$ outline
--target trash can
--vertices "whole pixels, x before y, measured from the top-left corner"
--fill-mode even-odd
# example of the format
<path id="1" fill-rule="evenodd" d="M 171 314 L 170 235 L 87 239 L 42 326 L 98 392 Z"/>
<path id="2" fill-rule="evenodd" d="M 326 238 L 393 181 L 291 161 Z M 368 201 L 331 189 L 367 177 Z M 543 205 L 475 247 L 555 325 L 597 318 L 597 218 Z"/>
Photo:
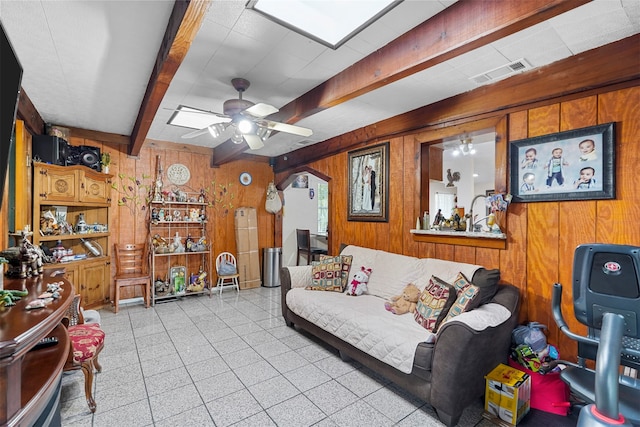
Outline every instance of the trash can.
<path id="1" fill-rule="evenodd" d="M 267 287 L 277 287 L 281 285 L 280 280 L 281 256 L 282 248 L 278 247 L 273 248 L 263 248 L 263 275 L 262 286 Z"/>

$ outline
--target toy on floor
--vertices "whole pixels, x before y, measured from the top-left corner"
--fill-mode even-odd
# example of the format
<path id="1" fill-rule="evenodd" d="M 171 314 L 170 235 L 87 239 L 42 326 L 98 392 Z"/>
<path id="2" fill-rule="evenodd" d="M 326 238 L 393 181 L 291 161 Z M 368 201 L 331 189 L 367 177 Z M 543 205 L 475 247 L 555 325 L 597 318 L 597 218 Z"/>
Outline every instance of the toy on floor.
<path id="1" fill-rule="evenodd" d="M 408 284 L 403 290 L 402 294 L 397 296 L 392 296 L 389 301 L 385 302 L 385 309 L 397 315 L 414 312 L 421 293 L 420 289 L 413 284 Z"/>
<path id="2" fill-rule="evenodd" d="M 351 282 L 348 284 L 346 294 L 352 296 L 359 296 L 368 291 L 367 284 L 372 270 L 361 265 L 361 270 L 356 272 Z"/>

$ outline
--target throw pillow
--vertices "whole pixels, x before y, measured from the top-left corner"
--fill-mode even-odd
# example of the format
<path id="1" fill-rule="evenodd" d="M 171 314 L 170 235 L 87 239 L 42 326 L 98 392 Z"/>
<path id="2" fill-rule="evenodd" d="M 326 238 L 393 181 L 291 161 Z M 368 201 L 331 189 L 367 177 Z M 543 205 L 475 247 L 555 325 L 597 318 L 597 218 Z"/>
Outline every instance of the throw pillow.
<path id="1" fill-rule="evenodd" d="M 479 306 L 480 298 L 478 297 L 480 288 L 467 280 L 463 273 L 459 272 L 453 285 L 456 291 L 456 299 L 449 310 L 443 323 L 464 312 L 469 311 Z"/>
<path id="2" fill-rule="evenodd" d="M 497 269 L 488 270 L 480 267 L 474 274 L 472 278 L 472 281 L 474 285 L 480 288 L 479 295 L 479 306 L 490 302 L 497 291 L 500 278 L 500 271 Z"/>
<path id="3" fill-rule="evenodd" d="M 343 292 L 342 265 L 342 259 L 340 255 L 335 257 L 327 257 L 319 261 L 312 261 L 312 285 L 305 288 L 313 291 L 314 290 Z"/>
<path id="4" fill-rule="evenodd" d="M 353 255 L 340 255 L 342 264 L 341 269 L 342 286 L 343 290 L 347 287 L 348 283 L 348 279 L 353 259 Z M 320 260 L 330 258 L 328 259 L 336 258 L 326 255 L 320 255 Z"/>
<path id="5" fill-rule="evenodd" d="M 417 323 L 426 329 L 435 333 L 447 314 L 449 309 L 456 299 L 456 293 L 453 286 L 432 275 L 427 285 L 422 292 L 416 306 L 414 317 Z"/>

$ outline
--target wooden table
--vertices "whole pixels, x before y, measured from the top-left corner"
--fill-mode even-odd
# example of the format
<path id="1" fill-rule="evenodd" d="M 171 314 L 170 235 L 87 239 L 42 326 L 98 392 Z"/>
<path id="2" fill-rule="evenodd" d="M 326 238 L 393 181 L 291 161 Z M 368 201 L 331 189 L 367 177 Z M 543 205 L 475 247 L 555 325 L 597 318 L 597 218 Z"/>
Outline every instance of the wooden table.
<path id="1" fill-rule="evenodd" d="M 66 328 L 60 323 L 73 299 L 73 286 L 54 270 L 50 270 L 42 276 L 24 279 L 4 278 L 4 289 L 29 290 L 29 295 L 24 297 L 13 306 L 0 311 L 0 426 L 23 426 L 59 424 L 59 401 L 62 372 L 70 350 L 70 343 Z M 64 281 L 60 299 L 55 300 L 44 308 L 32 310 L 25 310 L 25 305 L 47 290 L 47 284 Z M 54 336 L 58 338 L 58 344 L 47 348 L 29 351 L 38 341 L 47 336 Z"/>

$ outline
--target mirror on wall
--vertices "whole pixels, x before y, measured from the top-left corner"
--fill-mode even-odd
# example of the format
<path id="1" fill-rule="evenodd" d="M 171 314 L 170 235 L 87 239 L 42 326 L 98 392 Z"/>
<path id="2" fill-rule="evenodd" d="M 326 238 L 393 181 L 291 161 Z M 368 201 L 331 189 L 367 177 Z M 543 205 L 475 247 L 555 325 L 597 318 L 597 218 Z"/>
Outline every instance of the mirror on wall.
<path id="1" fill-rule="evenodd" d="M 431 218 L 435 216 L 438 210 L 447 218 L 451 217 L 453 207 L 465 209 L 461 214 L 469 212 L 475 196 L 487 194 L 493 191 L 495 186 L 495 142 L 496 134 L 494 129 L 486 129 L 445 138 L 439 143 L 431 146 L 442 150 L 442 178 L 430 176 L 429 185 L 429 202 Z M 476 221 L 485 216 L 484 199 L 477 199 L 474 204 L 474 216 Z"/>

